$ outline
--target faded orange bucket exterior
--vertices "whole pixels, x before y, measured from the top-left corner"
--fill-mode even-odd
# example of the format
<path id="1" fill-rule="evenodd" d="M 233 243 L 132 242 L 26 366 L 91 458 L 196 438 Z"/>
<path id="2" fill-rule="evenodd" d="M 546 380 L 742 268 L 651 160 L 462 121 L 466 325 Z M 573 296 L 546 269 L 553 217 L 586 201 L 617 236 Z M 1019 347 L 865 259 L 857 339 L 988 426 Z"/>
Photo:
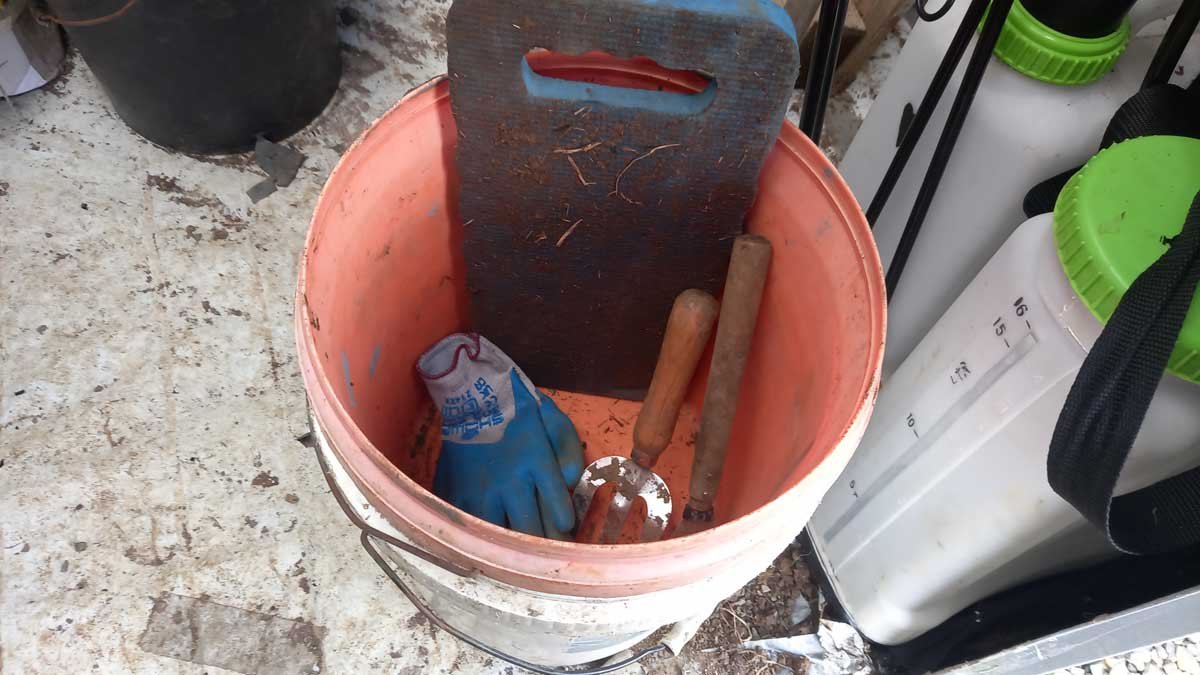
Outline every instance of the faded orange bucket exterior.
<path id="1" fill-rule="evenodd" d="M 300 268 L 295 319 L 300 365 L 314 416 L 338 459 L 374 507 L 415 543 L 450 562 L 523 589 L 572 596 L 607 598 L 634 596 L 734 575 L 749 580 L 796 536 L 847 462 L 864 432 L 878 389 L 885 331 L 885 293 L 880 263 L 868 225 L 852 193 L 820 150 L 793 126 L 786 124 L 761 173 L 757 201 L 747 221 L 747 230 L 772 240 L 774 255 L 742 389 L 728 461 L 716 505 L 718 526 L 701 534 L 651 543 L 610 546 L 551 541 L 504 529 L 457 510 L 430 492 L 439 441 L 438 421 L 413 365 L 420 354 L 443 335 L 468 328 L 462 236 L 464 226 L 457 215 L 456 132 L 446 80 L 438 79 L 410 93 L 359 138 L 332 172 L 316 207 Z M 561 392 L 551 393 L 584 437 L 588 462 L 608 454 L 628 454 L 639 403 Z M 696 376 L 673 441 L 656 468 L 672 489 L 677 519 L 686 501 L 693 442 L 707 371 Z M 651 63 L 611 66 L 586 55 L 561 64 L 564 74 L 605 84 L 687 90 L 697 83 L 672 81 Z M 514 306 L 512 320 L 537 324 Z"/>

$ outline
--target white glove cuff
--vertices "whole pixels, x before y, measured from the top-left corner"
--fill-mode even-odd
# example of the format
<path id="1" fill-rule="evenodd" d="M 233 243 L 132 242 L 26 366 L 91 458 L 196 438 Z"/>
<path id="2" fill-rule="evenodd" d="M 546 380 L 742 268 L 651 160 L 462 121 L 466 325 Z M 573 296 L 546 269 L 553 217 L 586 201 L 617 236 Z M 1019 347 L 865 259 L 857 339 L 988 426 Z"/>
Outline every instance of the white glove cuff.
<path id="1" fill-rule="evenodd" d="M 540 400 L 532 383 L 505 353 L 481 335 L 468 333 L 455 333 L 439 341 L 418 359 L 417 370 L 441 414 L 443 440 L 461 443 L 492 443 L 500 441 L 508 424 L 512 421 L 516 413 L 510 373 L 515 367 L 521 381 L 536 400 Z"/>

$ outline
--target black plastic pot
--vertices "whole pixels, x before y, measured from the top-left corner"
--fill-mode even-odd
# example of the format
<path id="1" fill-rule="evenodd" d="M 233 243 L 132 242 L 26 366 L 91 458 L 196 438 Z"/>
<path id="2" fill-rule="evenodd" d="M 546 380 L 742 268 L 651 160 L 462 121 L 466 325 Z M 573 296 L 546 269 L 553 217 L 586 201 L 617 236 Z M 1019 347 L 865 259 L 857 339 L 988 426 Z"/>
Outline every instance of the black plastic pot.
<path id="1" fill-rule="evenodd" d="M 277 141 L 303 128 L 322 111 L 337 89 L 341 69 L 334 0 L 132 0 L 64 0 L 47 0 L 50 11 L 63 26 L 106 92 L 119 115 L 132 129 L 156 144 L 192 153 L 215 154 L 245 151 L 253 147 L 257 134 Z"/>

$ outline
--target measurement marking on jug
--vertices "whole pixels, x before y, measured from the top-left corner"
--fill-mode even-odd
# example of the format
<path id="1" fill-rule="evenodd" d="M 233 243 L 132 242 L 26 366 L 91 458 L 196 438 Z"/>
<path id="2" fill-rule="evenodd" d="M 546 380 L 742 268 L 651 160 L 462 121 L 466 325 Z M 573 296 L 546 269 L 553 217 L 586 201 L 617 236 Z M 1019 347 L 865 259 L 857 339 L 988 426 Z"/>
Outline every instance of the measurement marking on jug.
<path id="1" fill-rule="evenodd" d="M 950 376 L 950 381 L 953 386 L 966 380 L 971 373 L 970 369 L 965 361 L 960 361 Z"/>
<path id="2" fill-rule="evenodd" d="M 972 385 L 938 417 L 936 421 L 930 426 L 881 473 L 877 479 L 860 491 L 859 496 L 837 519 L 825 532 L 826 542 L 833 542 L 857 516 L 901 474 L 918 460 L 945 433 L 1003 376 L 1033 350 L 1038 342 L 1036 334 L 1031 332 L 1024 336 L 996 362 L 975 378 Z M 859 532 L 857 548 L 842 558 L 848 559 L 871 539 L 870 535 Z M 892 515 L 871 524 L 877 530 L 885 527 L 901 513 L 895 510 Z M 916 434 L 916 414 L 909 412 L 906 418 L 906 425 Z"/>
<path id="3" fill-rule="evenodd" d="M 1005 345 L 1006 350 L 1013 347 L 1006 336 L 1007 330 L 1007 325 L 1002 314 L 993 323 L 993 329 L 996 336 L 1001 338 Z M 1018 318 L 1022 318 L 1029 311 L 1029 307 L 1025 302 L 1023 296 L 1019 296 L 1012 304 L 1015 313 Z M 1025 323 L 1028 330 L 1032 332 L 1032 325 L 1026 318 Z"/>

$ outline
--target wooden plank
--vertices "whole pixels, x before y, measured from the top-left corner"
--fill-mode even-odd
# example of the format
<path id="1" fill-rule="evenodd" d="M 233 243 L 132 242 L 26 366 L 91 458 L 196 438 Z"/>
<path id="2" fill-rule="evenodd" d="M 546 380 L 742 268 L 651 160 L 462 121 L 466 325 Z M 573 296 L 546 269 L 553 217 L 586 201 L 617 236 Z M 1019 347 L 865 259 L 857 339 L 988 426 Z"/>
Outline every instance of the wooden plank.
<path id="1" fill-rule="evenodd" d="M 786 10 L 791 18 L 801 42 L 813 24 L 819 9 L 820 0 L 773 0 Z"/>
<path id="2" fill-rule="evenodd" d="M 857 5 L 856 0 L 852 0 L 848 6 L 838 58 L 839 64 L 843 62 L 848 55 L 862 40 L 867 32 L 866 22 Z M 810 24 L 805 36 L 801 43 L 801 66 L 797 82 L 802 86 L 807 76 L 807 68 L 812 56 L 813 45 L 815 38 L 818 17 L 814 16 L 809 20 Z"/>
<path id="3" fill-rule="evenodd" d="M 843 53 L 838 69 L 835 74 L 832 91 L 839 92 L 845 89 L 867 62 L 894 27 L 898 17 L 910 6 L 910 0 L 852 0 L 857 6 L 866 28 L 863 35 L 852 49 Z"/>
<path id="4" fill-rule="evenodd" d="M 894 27 L 897 19 L 909 5 L 909 0 L 851 0 L 847 13 L 839 55 L 839 63 L 832 86 L 832 93 L 840 92 L 852 81 Z M 787 10 L 797 28 L 797 34 L 804 36 L 801 42 L 801 66 L 797 81 L 797 88 L 803 88 L 818 18 L 820 0 L 773 0 Z"/>

